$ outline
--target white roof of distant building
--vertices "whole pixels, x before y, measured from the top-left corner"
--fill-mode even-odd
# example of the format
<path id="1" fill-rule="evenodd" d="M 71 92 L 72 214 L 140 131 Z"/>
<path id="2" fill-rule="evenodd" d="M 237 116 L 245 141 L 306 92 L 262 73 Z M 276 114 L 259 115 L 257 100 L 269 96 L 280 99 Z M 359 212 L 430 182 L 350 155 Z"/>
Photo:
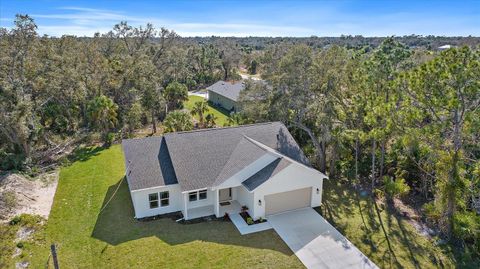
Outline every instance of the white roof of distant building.
<path id="1" fill-rule="evenodd" d="M 450 49 L 452 46 L 448 44 L 446 45 L 444 45 L 437 48 L 439 49 Z"/>

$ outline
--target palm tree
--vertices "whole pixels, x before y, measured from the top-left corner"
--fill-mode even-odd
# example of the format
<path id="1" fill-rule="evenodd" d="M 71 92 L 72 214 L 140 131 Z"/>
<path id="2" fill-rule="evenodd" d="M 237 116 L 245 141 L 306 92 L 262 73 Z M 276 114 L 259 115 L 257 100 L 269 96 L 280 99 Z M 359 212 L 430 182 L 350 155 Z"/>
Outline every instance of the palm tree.
<path id="1" fill-rule="evenodd" d="M 195 102 L 192 111 L 191 109 L 191 114 L 194 116 L 198 114 L 199 118 L 199 124 L 201 128 L 204 128 L 205 126 L 205 119 L 204 115 L 208 110 L 208 106 L 206 101 L 202 100 L 202 101 Z"/>
<path id="2" fill-rule="evenodd" d="M 118 121 L 117 118 L 117 111 L 118 107 L 113 100 L 108 97 L 104 95 L 101 95 L 89 102 L 87 111 L 90 123 L 94 128 L 100 130 L 103 134 L 105 139 L 107 139 L 107 136 L 111 128 L 114 128 Z"/>
<path id="3" fill-rule="evenodd" d="M 209 113 L 206 117 L 206 122 L 207 128 L 211 128 L 215 127 L 216 123 L 215 121 L 218 119 L 214 114 Z"/>
<path id="4" fill-rule="evenodd" d="M 188 113 L 180 111 L 173 111 L 169 113 L 168 113 L 164 121 L 165 131 L 166 132 L 188 131 L 193 129 L 193 124 L 191 118 L 191 117 Z"/>
<path id="5" fill-rule="evenodd" d="M 227 125 L 230 126 L 237 126 L 243 124 L 242 119 L 242 118 L 239 113 L 231 113 L 227 120 Z"/>

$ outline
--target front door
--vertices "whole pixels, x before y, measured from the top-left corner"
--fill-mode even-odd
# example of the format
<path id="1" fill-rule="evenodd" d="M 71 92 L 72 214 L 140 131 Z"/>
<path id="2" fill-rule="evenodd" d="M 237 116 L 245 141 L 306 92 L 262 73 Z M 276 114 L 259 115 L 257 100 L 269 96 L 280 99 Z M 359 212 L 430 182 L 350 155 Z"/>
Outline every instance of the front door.
<path id="1" fill-rule="evenodd" d="M 232 190 L 231 188 L 228 188 L 224 189 L 220 189 L 219 192 L 219 201 L 228 201 L 232 199 Z"/>

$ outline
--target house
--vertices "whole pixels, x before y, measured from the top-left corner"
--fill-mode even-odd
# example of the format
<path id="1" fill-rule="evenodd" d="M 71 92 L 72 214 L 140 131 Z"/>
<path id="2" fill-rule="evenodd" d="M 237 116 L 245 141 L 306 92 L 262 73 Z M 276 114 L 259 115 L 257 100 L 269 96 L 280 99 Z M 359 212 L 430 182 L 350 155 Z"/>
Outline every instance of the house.
<path id="1" fill-rule="evenodd" d="M 443 51 L 443 50 L 447 50 L 451 48 L 452 48 L 452 46 L 448 44 L 446 45 L 445 45 L 438 47 L 438 50 Z"/>
<path id="2" fill-rule="evenodd" d="M 227 82 L 220 80 L 207 88 L 208 94 L 208 101 L 212 102 L 214 105 L 219 106 L 231 112 L 238 112 L 239 110 L 238 103 L 238 99 L 241 91 L 245 90 L 245 84 L 243 81 L 231 82 Z"/>
<path id="3" fill-rule="evenodd" d="M 135 212 L 135 218 L 140 218 L 181 211 L 186 220 L 207 216 L 222 217 L 226 212 L 239 211 L 242 206 L 247 206 L 249 215 L 254 219 L 265 218 L 272 214 L 300 208 L 321 206 L 322 197 L 322 182 L 326 176 L 310 166 L 308 160 L 285 126 L 279 122 L 272 122 L 234 127 L 211 129 L 205 129 L 187 132 L 169 133 L 161 137 L 151 137 L 139 139 L 127 139 L 122 142 L 127 169 L 126 176 Z"/>

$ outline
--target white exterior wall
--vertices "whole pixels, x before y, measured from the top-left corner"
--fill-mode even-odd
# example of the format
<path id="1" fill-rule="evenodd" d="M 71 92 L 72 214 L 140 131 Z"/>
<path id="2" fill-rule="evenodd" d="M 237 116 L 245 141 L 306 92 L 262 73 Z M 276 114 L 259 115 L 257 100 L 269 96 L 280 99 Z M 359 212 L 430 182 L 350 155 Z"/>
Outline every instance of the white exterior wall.
<path id="1" fill-rule="evenodd" d="M 249 208 L 248 213 L 251 215 L 253 215 L 254 211 L 254 194 L 249 192 L 248 191 L 243 185 L 240 186 L 236 188 L 237 198 L 238 203 L 242 206 L 246 205 Z"/>
<path id="2" fill-rule="evenodd" d="M 183 196 L 181 192 L 179 184 L 175 184 L 171 185 L 155 188 L 140 190 L 131 192 L 131 196 L 135 212 L 135 218 L 140 218 L 179 211 L 183 211 Z M 158 208 L 150 209 L 149 202 L 149 194 L 162 192 L 163 191 L 169 191 L 169 206 L 163 207 L 160 206 L 160 200 Z"/>
<path id="3" fill-rule="evenodd" d="M 239 187 L 233 187 L 232 190 L 232 200 L 238 200 L 238 194 L 239 196 L 238 191 L 239 193 L 238 188 Z"/>
<path id="4" fill-rule="evenodd" d="M 321 205 L 322 197 L 322 186 L 324 177 L 320 172 L 306 168 L 299 164 L 293 163 L 254 190 L 253 209 L 253 218 L 257 219 L 260 217 L 265 218 L 265 203 L 264 196 L 266 195 L 284 192 L 303 188 L 312 187 L 311 202 L 311 207 L 316 207 Z M 262 200 L 262 205 L 258 206 L 258 200 Z M 317 188 L 319 189 L 319 193 L 317 195 Z"/>
<path id="5" fill-rule="evenodd" d="M 211 205 L 215 205 L 217 189 L 232 187 L 232 199 L 238 201 L 242 206 L 245 205 L 249 208 L 249 213 L 255 220 L 260 217 L 265 218 L 265 203 L 264 196 L 308 187 L 312 187 L 311 202 L 312 207 L 320 206 L 322 199 L 322 186 L 324 175 L 315 170 L 307 168 L 297 163 L 293 163 L 258 187 L 254 192 L 250 192 L 240 183 L 274 160 L 274 155 L 266 154 L 253 163 L 213 190 L 207 189 L 207 199 L 192 202 L 188 201 L 188 192 L 187 195 L 187 208 L 196 208 Z M 184 195 L 181 191 L 179 184 L 175 184 L 166 186 L 130 192 L 135 212 L 135 218 L 140 218 L 180 211 L 184 211 Z M 169 206 L 150 209 L 148 197 L 149 194 L 162 191 L 169 191 L 170 198 L 170 202 Z M 262 201 L 261 205 L 258 204 L 258 200 Z M 317 195 L 317 188 L 320 190 Z"/>
<path id="6" fill-rule="evenodd" d="M 207 199 L 202 200 L 198 200 L 198 195 L 197 197 L 197 201 L 189 201 L 188 199 L 188 195 L 190 192 L 187 193 L 187 209 L 206 206 L 214 204 L 216 192 L 209 190 L 207 190 Z M 183 201 L 183 195 L 181 192 L 180 194 L 182 197 L 182 203 Z M 183 209 L 183 204 L 182 206 L 182 211 Z"/>

